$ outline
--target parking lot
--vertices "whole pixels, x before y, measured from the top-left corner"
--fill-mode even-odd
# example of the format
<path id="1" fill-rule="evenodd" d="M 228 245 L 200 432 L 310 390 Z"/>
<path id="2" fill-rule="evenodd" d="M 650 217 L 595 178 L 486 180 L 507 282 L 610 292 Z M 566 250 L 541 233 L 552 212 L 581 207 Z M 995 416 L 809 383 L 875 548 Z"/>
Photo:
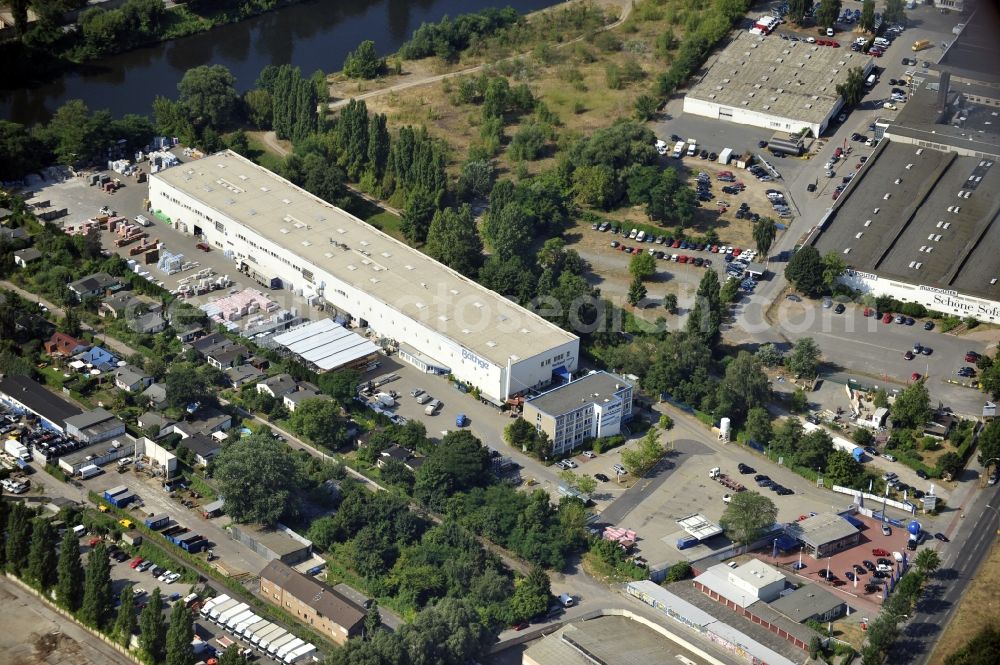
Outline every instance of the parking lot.
<path id="1" fill-rule="evenodd" d="M 182 497 L 171 498 L 163 487 L 162 479 L 149 477 L 142 473 L 130 469 L 127 473 L 118 474 L 112 466 L 104 468 L 106 472 L 80 483 L 87 489 L 99 494 L 113 487 L 125 485 L 142 500 L 130 506 L 130 512 L 135 516 L 133 521 L 139 521 L 151 515 L 168 514 L 177 523 L 181 524 L 206 537 L 211 543 L 211 548 L 219 561 L 235 572 L 244 572 L 254 575 L 266 566 L 267 562 L 264 558 L 230 538 L 224 528 L 231 521 L 227 515 L 206 520 L 196 509 L 185 508 L 178 500 Z M 160 544 L 165 548 L 175 547 L 163 540 Z"/>

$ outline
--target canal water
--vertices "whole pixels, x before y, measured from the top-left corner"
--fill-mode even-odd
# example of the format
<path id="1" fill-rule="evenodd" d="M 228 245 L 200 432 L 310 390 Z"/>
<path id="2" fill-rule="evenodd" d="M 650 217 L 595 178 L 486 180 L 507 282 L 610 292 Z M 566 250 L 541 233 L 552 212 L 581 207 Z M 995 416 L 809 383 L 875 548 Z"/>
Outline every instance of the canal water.
<path id="1" fill-rule="evenodd" d="M 341 69 L 346 54 L 365 39 L 373 39 L 380 53 L 393 53 L 421 23 L 495 6 L 511 6 L 523 13 L 554 4 L 551 0 L 320 0 L 310 0 L 211 31 L 98 60 L 65 72 L 55 79 L 31 88 L 0 92 L 0 117 L 27 124 L 46 120 L 65 100 L 82 99 L 91 109 L 108 109 L 115 117 L 130 113 L 149 114 L 155 96 L 176 97 L 178 83 L 188 69 L 202 65 L 223 64 L 236 76 L 239 90 L 250 89 L 262 67 L 290 63 L 301 68 L 305 76 L 318 69 L 328 72 Z"/>

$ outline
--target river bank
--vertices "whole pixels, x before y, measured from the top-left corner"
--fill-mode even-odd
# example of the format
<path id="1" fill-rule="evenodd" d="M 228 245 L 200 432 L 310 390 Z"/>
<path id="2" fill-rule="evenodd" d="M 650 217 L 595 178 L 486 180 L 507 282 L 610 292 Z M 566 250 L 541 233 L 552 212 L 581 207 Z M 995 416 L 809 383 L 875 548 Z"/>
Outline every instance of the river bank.
<path id="1" fill-rule="evenodd" d="M 285 4 L 245 20 L 220 25 L 191 36 L 163 41 L 63 69 L 39 84 L 0 92 L 0 112 L 5 118 L 28 125 L 47 120 L 58 106 L 70 99 L 81 99 L 92 109 L 108 108 L 116 118 L 127 113 L 148 114 L 156 95 L 174 97 L 177 84 L 187 70 L 205 64 L 222 64 L 236 76 L 240 90 L 251 89 L 261 69 L 268 65 L 290 63 L 305 72 L 340 70 L 346 55 L 363 39 L 373 39 L 380 54 L 394 53 L 419 25 L 498 4 L 489 0 L 426 0 L 418 4 L 401 0 L 347 0 L 333 4 L 317 0 L 290 0 Z M 552 0 L 505 0 L 520 13 L 527 13 L 553 4 Z"/>

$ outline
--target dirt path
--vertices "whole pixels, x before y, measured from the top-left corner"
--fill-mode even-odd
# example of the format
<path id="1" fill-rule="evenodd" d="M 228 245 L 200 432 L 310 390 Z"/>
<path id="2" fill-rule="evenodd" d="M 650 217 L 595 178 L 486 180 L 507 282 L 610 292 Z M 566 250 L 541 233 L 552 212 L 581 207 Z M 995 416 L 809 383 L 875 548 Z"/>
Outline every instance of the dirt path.
<path id="1" fill-rule="evenodd" d="M 426 74 L 418 75 L 413 79 L 382 88 L 366 92 L 347 98 L 339 99 L 328 104 L 328 111 L 335 111 L 347 105 L 351 99 L 363 100 L 390 93 L 430 84 L 452 78 L 472 74 L 497 63 L 484 63 L 479 65 L 448 73 L 433 75 Z M 632 11 L 632 0 L 609 0 L 598 4 L 619 7 L 622 11 L 616 21 L 600 28 L 597 32 L 601 32 L 613 29 L 623 24 Z M 561 49 L 584 40 L 585 34 L 574 39 L 555 46 L 556 49 Z M 519 53 L 503 59 L 509 61 L 525 56 L 525 53 Z"/>

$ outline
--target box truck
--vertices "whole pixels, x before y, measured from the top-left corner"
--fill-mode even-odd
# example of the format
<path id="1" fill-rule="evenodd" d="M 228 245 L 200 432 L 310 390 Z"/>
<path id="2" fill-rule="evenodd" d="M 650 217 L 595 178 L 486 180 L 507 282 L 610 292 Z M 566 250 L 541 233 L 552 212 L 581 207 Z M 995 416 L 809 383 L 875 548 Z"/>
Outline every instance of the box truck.
<path id="1" fill-rule="evenodd" d="M 4 451 L 13 457 L 18 460 L 29 461 L 31 460 L 31 456 L 26 446 L 25 446 L 16 439 L 6 439 L 4 445 Z"/>

